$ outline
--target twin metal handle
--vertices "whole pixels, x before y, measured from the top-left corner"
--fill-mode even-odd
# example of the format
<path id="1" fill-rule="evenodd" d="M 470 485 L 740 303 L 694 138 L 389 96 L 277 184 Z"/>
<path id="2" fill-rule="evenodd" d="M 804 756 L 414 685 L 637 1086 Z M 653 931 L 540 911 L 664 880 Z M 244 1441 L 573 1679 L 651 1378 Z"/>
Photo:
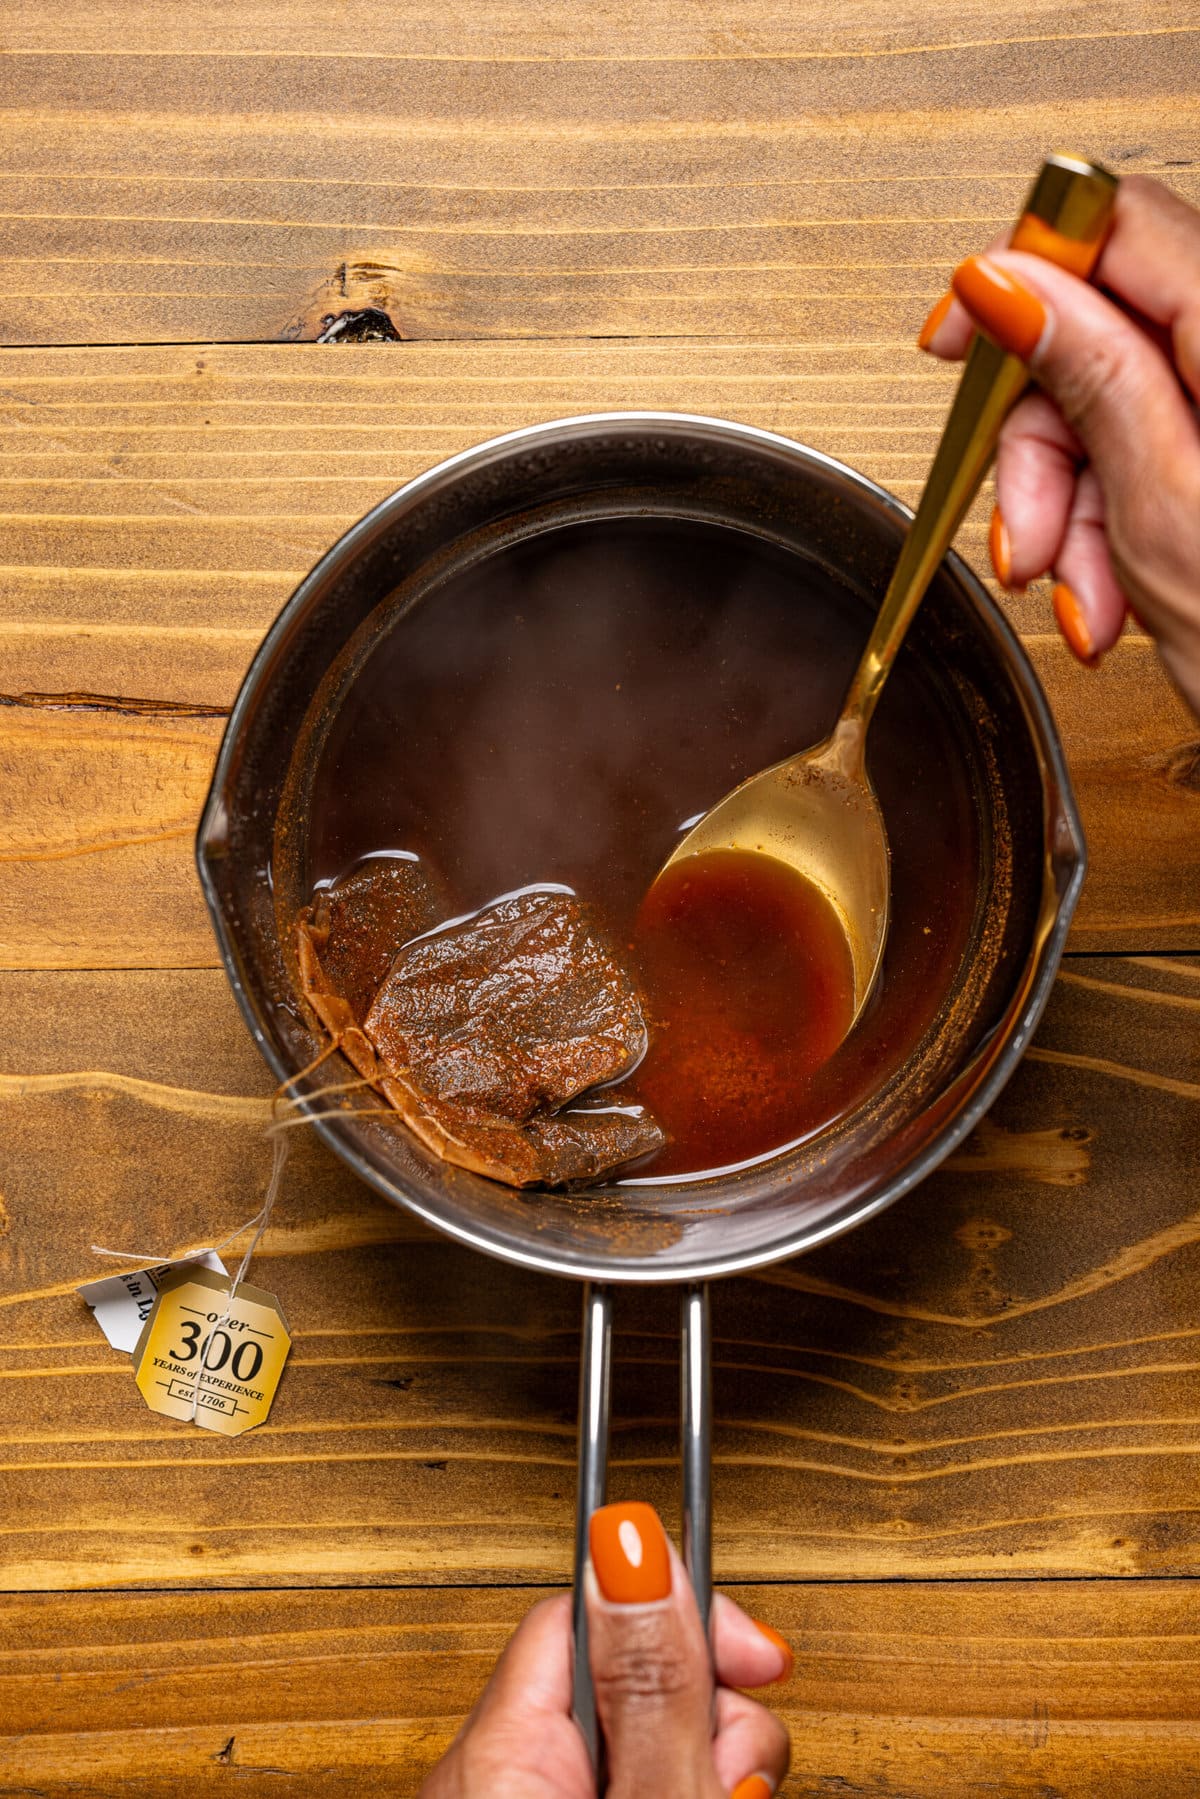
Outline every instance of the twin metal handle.
<path id="1" fill-rule="evenodd" d="M 591 1514 L 606 1502 L 610 1396 L 612 1288 L 590 1283 L 584 1291 L 580 1392 L 578 1480 L 573 1603 L 574 1639 L 574 1715 L 583 1733 L 598 1781 L 602 1781 L 602 1748 L 590 1668 L 583 1577 L 588 1558 L 588 1531 Z M 683 1554 L 706 1633 L 711 1601 L 711 1398 L 709 1293 L 705 1284 L 691 1284 L 682 1291 L 681 1434 Z"/>

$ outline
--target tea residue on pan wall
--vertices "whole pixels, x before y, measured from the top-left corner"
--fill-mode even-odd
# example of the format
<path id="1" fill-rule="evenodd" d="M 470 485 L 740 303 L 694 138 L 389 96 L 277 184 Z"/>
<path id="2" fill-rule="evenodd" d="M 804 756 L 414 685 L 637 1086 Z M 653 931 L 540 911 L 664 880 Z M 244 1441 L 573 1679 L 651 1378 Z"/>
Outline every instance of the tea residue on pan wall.
<path id="1" fill-rule="evenodd" d="M 651 516 L 569 523 L 505 546 L 445 578 L 411 605 L 380 609 L 371 622 L 371 643 L 349 646 L 354 669 L 303 778 L 304 878 L 309 890 L 353 871 L 366 856 L 389 850 L 413 855 L 445 894 L 446 916 L 472 912 L 533 883 L 561 885 L 589 904 L 607 941 L 640 972 L 637 915 L 656 873 L 688 824 L 740 780 L 828 731 L 869 624 L 868 610 L 849 588 L 793 553 L 730 527 Z M 818 1130 L 883 1085 L 928 1032 L 971 936 L 980 874 L 975 795 L 955 718 L 913 655 L 902 654 L 873 728 L 870 761 L 893 854 L 893 913 L 882 983 L 845 1046 L 820 1066 L 800 1054 L 797 1030 L 772 1082 L 761 1154 Z M 738 1145 L 714 1130 L 704 1142 L 702 1106 L 677 1142 L 638 1164 L 630 1179 L 678 1178 L 724 1166 Z M 810 993 L 804 1019 L 832 1024 L 837 1006 Z M 654 1030 L 656 1001 L 652 953 L 640 976 Z M 654 1050 L 628 1090 L 650 1101 Z M 812 950 L 822 941 L 819 909 L 808 923 Z M 828 941 L 814 961 L 833 963 Z"/>

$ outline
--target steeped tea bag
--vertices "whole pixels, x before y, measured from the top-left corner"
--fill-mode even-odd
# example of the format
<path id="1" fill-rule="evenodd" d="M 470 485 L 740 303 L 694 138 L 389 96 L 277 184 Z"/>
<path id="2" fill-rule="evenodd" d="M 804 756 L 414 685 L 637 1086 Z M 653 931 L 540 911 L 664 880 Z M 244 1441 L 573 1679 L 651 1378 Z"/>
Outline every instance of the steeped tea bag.
<path id="1" fill-rule="evenodd" d="M 637 988 L 604 943 L 581 902 L 562 889 L 531 888 L 432 930 L 424 923 L 433 900 L 433 886 L 417 863 L 374 857 L 320 896 L 296 921 L 297 954 L 305 995 L 350 1062 L 390 1101 L 419 1140 L 444 1159 L 512 1185 L 549 1185 L 589 1180 L 662 1146 L 664 1134 L 643 1107 L 608 1103 L 590 1092 L 627 1074 L 645 1052 L 647 1033 Z M 384 961 L 385 939 L 415 921 L 419 928 Z"/>

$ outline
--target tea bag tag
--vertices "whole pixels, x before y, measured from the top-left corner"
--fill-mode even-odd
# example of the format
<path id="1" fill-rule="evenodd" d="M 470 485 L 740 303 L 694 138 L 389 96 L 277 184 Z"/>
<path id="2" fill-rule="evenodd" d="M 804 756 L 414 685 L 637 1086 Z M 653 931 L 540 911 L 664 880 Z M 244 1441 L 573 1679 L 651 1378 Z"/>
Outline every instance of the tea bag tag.
<path id="1" fill-rule="evenodd" d="M 232 1437 L 266 1419 L 292 1342 L 276 1297 L 244 1282 L 230 1299 L 230 1279 L 202 1267 L 183 1265 L 165 1279 L 134 1350 L 134 1372 L 139 1390 L 152 1410 Z"/>

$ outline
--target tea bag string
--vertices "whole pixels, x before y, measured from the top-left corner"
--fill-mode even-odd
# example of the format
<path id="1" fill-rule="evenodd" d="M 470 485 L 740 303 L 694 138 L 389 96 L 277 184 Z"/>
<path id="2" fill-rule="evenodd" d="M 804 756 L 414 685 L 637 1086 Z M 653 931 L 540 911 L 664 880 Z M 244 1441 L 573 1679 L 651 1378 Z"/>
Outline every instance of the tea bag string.
<path id="1" fill-rule="evenodd" d="M 208 1347 L 217 1333 L 227 1328 L 236 1296 L 260 1241 L 268 1225 L 280 1188 L 290 1149 L 290 1140 L 270 1126 L 267 1134 L 272 1137 L 272 1168 L 262 1206 L 255 1214 L 213 1247 L 218 1252 L 237 1240 L 250 1230 L 253 1234 L 230 1284 L 221 1314 L 204 1340 L 203 1350 L 194 1370 L 190 1400 L 190 1420 L 195 1423 L 199 1403 L 201 1378 Z M 188 1261 L 189 1257 L 146 1257 L 137 1253 L 115 1250 L 99 1245 L 91 1245 L 94 1254 L 118 1259 L 148 1261 L 151 1265 L 172 1264 Z"/>
<path id="2" fill-rule="evenodd" d="M 316 1070 L 326 1059 L 334 1046 L 329 1046 L 302 1070 L 279 1084 L 271 1098 L 270 1105 L 272 1121 L 263 1134 L 274 1142 L 272 1170 L 263 1203 L 253 1215 L 211 1247 L 218 1253 L 250 1230 L 255 1230 L 255 1237 L 233 1284 L 235 1288 L 244 1277 L 249 1258 L 262 1235 L 278 1192 L 286 1150 L 281 1155 L 277 1146 L 283 1141 L 279 1133 L 286 1122 L 277 1119 L 279 1101 L 298 1106 L 299 1101 L 286 1093 L 286 1089 Z M 123 1251 L 92 1243 L 91 1252 L 108 1258 L 142 1262 L 150 1266 L 171 1265 L 193 1259 L 189 1254 L 164 1255 L 148 1252 Z M 363 1084 L 356 1081 L 322 1089 L 321 1094 Z"/>
<path id="3" fill-rule="evenodd" d="M 90 1251 L 99 1256 L 140 1263 L 147 1266 L 173 1265 L 195 1259 L 192 1252 L 170 1255 L 147 1251 L 126 1251 L 92 1243 Z M 214 1252 L 219 1252 L 240 1238 L 249 1230 L 256 1230 L 256 1237 L 249 1253 L 251 1255 L 266 1227 L 266 1219 L 260 1225 L 264 1210 L 269 1214 L 269 1203 L 265 1199 L 263 1207 L 236 1227 L 224 1238 L 212 1245 Z M 293 1128 L 313 1125 L 323 1115 L 318 1113 L 278 1120 L 266 1128 L 264 1135 L 277 1146 L 284 1142 L 283 1133 Z M 335 1115 L 355 1118 L 380 1116 L 395 1120 L 398 1115 L 395 1107 L 389 1105 L 377 1107 L 359 1107 Z M 310 1097 L 317 1098 L 370 1084 L 363 1079 L 326 1086 Z M 275 1183 L 277 1167 L 281 1179 L 282 1167 L 280 1162 L 273 1165 L 271 1181 Z M 277 1182 L 270 1203 L 274 1203 L 278 1188 Z M 285 1103 L 296 1104 L 300 1102 L 288 1099 Z M 244 1268 L 237 1279 L 244 1278 Z"/>
<path id="4" fill-rule="evenodd" d="M 208 1347 L 220 1333 L 227 1330 L 238 1290 L 271 1217 L 290 1150 L 290 1140 L 281 1134 L 274 1134 L 272 1142 L 272 1168 L 263 1204 L 255 1218 L 245 1228 L 253 1228 L 253 1236 L 231 1281 L 222 1313 L 206 1339 L 194 1371 L 190 1404 L 190 1420 L 195 1423 L 198 1410 L 201 1381 L 207 1359 Z M 233 1237 L 225 1239 L 226 1243 L 233 1241 Z M 269 1127 L 268 1136 L 275 1128 Z"/>
<path id="5" fill-rule="evenodd" d="M 301 1102 L 285 1090 L 319 1067 L 338 1045 L 332 1044 L 304 1068 L 280 1084 L 271 1098 L 272 1122 L 263 1134 L 272 1142 L 272 1166 L 262 1205 L 255 1213 L 212 1247 L 219 1252 L 251 1230 L 253 1234 L 230 1284 L 222 1313 L 207 1336 L 193 1376 L 189 1418 L 195 1423 L 199 1404 L 200 1386 L 208 1346 L 219 1332 L 227 1328 L 238 1291 L 268 1225 L 279 1193 L 290 1150 L 290 1141 L 284 1133 L 290 1126 L 315 1122 L 320 1113 L 310 1113 L 298 1118 L 279 1119 L 276 1114 L 280 1101 L 296 1107 Z M 116 1259 L 139 1261 L 153 1266 L 186 1262 L 189 1256 L 159 1256 L 117 1250 L 93 1243 L 90 1247 L 95 1254 Z M 329 1093 L 342 1092 L 370 1084 L 360 1079 L 328 1085 L 305 1098 L 320 1098 Z"/>

